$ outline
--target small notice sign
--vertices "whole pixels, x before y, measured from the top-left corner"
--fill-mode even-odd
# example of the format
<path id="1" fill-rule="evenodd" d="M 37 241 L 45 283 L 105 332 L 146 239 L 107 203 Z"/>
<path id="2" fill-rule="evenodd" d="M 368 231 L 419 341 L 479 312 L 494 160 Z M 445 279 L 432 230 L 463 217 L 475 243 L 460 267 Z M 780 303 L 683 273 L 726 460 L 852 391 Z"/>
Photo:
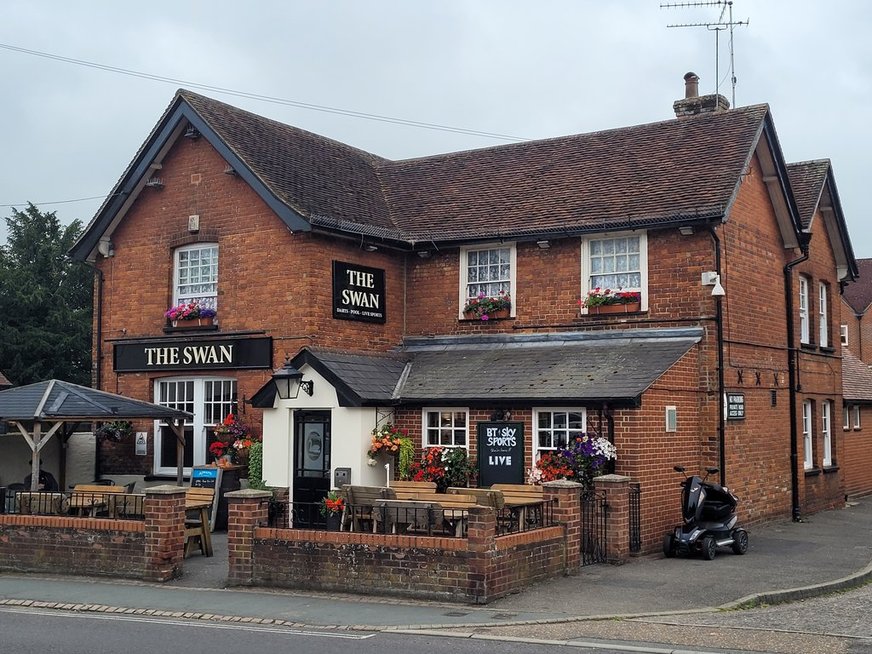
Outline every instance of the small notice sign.
<path id="1" fill-rule="evenodd" d="M 745 418 L 745 399 L 744 394 L 738 393 L 726 393 L 726 418 L 729 420 L 741 420 Z"/>
<path id="2" fill-rule="evenodd" d="M 524 451 L 523 422 L 488 422 L 478 424 L 478 462 L 479 472 L 478 487 L 486 487 L 496 483 L 524 484 Z"/>
<path id="3" fill-rule="evenodd" d="M 191 488 L 214 488 L 215 492 L 213 501 L 213 505 L 210 511 L 210 531 L 214 531 L 218 505 L 221 493 L 222 469 L 218 467 L 208 466 L 197 466 L 192 469 L 190 481 Z"/>

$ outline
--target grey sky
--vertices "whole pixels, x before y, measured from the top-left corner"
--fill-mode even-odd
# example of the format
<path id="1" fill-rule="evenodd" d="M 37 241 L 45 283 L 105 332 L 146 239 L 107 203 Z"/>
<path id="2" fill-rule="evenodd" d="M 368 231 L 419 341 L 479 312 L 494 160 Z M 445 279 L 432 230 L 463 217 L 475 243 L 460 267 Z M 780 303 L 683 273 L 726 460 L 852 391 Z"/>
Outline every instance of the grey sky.
<path id="1" fill-rule="evenodd" d="M 208 85 L 356 111 L 530 138 L 540 138 L 612 128 L 672 118 L 672 102 L 683 95 L 683 74 L 691 69 L 701 76 L 701 93 L 715 91 L 715 37 L 705 28 L 667 29 L 666 24 L 716 21 L 719 7 L 660 9 L 660 0 L 395 0 L 155 1 L 145 3 L 6 0 L 0 6 L 0 44 Z M 868 176 L 863 155 L 872 151 L 869 118 L 872 101 L 872 13 L 866 0 L 734 0 L 733 16 L 751 23 L 734 30 L 738 105 L 769 102 L 787 161 L 831 158 L 857 258 L 872 257 L 872 231 L 864 198 Z M 0 111 L 0 205 L 35 203 L 69 221 L 76 218 L 89 221 L 181 84 L 142 79 L 0 48 L 0 77 L 4 91 Z M 495 145 L 505 141 L 383 123 L 257 101 L 189 87 L 198 92 L 393 159 Z M 721 92 L 729 98 L 727 33 L 721 32 Z M 62 204 L 47 203 L 93 196 L 102 199 Z M 0 206 L 0 218 L 12 213 L 8 206 Z"/>

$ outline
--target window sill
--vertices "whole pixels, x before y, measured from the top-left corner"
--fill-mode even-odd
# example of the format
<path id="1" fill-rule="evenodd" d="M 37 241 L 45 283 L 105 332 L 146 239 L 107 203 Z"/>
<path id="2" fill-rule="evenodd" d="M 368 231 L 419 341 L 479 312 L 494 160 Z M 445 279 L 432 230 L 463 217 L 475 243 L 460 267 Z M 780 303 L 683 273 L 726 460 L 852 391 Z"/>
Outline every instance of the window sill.
<path id="1" fill-rule="evenodd" d="M 813 352 L 817 349 L 816 345 L 812 343 L 801 343 L 800 346 L 801 350 Z"/>
<path id="2" fill-rule="evenodd" d="M 834 347 L 828 346 L 820 346 L 820 351 L 826 353 L 832 354 L 836 351 Z"/>
<path id="3" fill-rule="evenodd" d="M 820 475 L 822 471 L 820 468 L 814 467 L 813 468 L 805 469 L 805 476 L 807 477 L 811 477 Z"/>
<path id="4" fill-rule="evenodd" d="M 604 311 L 601 309 L 598 311 L 594 311 L 590 309 L 585 313 L 580 313 L 578 317 L 581 318 L 593 317 L 600 318 L 613 318 L 618 317 L 643 315 L 647 314 L 647 310 L 636 309 L 634 310 L 619 310 Z M 621 307 L 623 305 L 614 305 L 617 307 Z"/>
<path id="5" fill-rule="evenodd" d="M 832 465 L 830 466 L 825 466 L 823 469 L 823 473 L 826 475 L 835 473 L 839 471 L 839 466 L 837 465 Z"/>
<path id="6" fill-rule="evenodd" d="M 501 321 L 514 320 L 516 316 L 489 316 L 487 320 L 483 320 L 479 317 L 466 317 L 465 315 L 457 320 L 461 323 L 489 323 L 497 321 Z"/>

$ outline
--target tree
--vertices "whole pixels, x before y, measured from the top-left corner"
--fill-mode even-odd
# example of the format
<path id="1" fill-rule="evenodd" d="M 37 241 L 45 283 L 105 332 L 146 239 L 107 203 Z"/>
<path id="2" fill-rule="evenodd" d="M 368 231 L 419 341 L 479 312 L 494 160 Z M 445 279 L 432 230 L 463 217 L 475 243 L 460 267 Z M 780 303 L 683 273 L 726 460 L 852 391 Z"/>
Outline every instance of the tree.
<path id="1" fill-rule="evenodd" d="M 41 212 L 30 202 L 24 211 L 13 209 L 11 217 L 7 217 L 8 237 L 6 245 L 0 247 L 0 368 L 13 384 L 22 385 L 53 378 L 90 385 L 92 291 L 93 272 L 87 265 L 71 260 L 66 254 L 82 231 L 82 223 L 78 219 L 65 228 L 53 212 Z"/>

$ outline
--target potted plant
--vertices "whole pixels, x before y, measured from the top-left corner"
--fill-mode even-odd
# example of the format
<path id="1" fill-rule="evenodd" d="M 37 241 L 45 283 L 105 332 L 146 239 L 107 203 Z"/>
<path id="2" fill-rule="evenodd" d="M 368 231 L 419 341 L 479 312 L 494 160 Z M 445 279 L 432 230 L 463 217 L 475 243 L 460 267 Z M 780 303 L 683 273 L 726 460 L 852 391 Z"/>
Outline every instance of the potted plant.
<path id="1" fill-rule="evenodd" d="M 544 453 L 528 473 L 528 483 L 537 484 L 558 479 L 566 479 L 580 483 L 586 488 L 591 488 L 595 477 L 602 474 L 608 461 L 616 459 L 616 448 L 608 439 L 595 435 L 583 434 L 577 437 L 564 448 L 558 447 L 555 451 Z"/>
<path id="2" fill-rule="evenodd" d="M 321 501 L 320 510 L 320 514 L 325 518 L 327 531 L 339 531 L 341 527 L 341 519 L 342 513 L 345 507 L 345 499 L 335 491 L 330 491 L 326 497 Z"/>
<path id="3" fill-rule="evenodd" d="M 500 291 L 497 296 L 487 296 L 483 291 L 476 297 L 469 299 L 467 303 L 463 308 L 464 318 L 468 320 L 479 320 L 484 321 L 509 318 L 511 309 L 511 296 L 504 291 Z"/>
<path id="4" fill-rule="evenodd" d="M 372 466 L 376 465 L 378 455 L 398 456 L 399 460 L 399 469 L 400 479 L 409 474 L 409 468 L 414 452 L 414 446 L 407 430 L 397 428 L 391 423 L 387 423 L 372 430 L 372 440 L 367 454 L 368 458 L 368 465 Z"/>
<path id="5" fill-rule="evenodd" d="M 614 291 L 608 288 L 604 289 L 597 287 L 587 293 L 587 297 L 579 301 L 580 305 L 587 309 L 588 314 L 634 313 L 641 310 L 641 293 L 634 291 L 625 291 L 621 289 Z"/>
<path id="6" fill-rule="evenodd" d="M 436 483 L 437 492 L 444 493 L 448 487 L 467 487 L 475 474 L 475 464 L 469 459 L 466 449 L 461 447 L 450 448 L 437 446 L 425 449 L 421 461 L 412 464 L 410 478 L 414 481 L 431 481 Z"/>
<path id="7" fill-rule="evenodd" d="M 165 312 L 165 316 L 173 327 L 198 327 L 211 326 L 217 313 L 214 309 L 200 305 L 196 300 L 191 302 L 183 303 L 172 307 Z"/>
<path id="8" fill-rule="evenodd" d="M 213 432 L 216 441 L 209 446 L 210 452 L 218 459 L 223 459 L 227 464 L 234 463 L 241 465 L 247 465 L 251 446 L 261 439 L 251 434 L 249 426 L 237 418 L 235 414 L 229 413 L 221 424 L 214 427 Z"/>

